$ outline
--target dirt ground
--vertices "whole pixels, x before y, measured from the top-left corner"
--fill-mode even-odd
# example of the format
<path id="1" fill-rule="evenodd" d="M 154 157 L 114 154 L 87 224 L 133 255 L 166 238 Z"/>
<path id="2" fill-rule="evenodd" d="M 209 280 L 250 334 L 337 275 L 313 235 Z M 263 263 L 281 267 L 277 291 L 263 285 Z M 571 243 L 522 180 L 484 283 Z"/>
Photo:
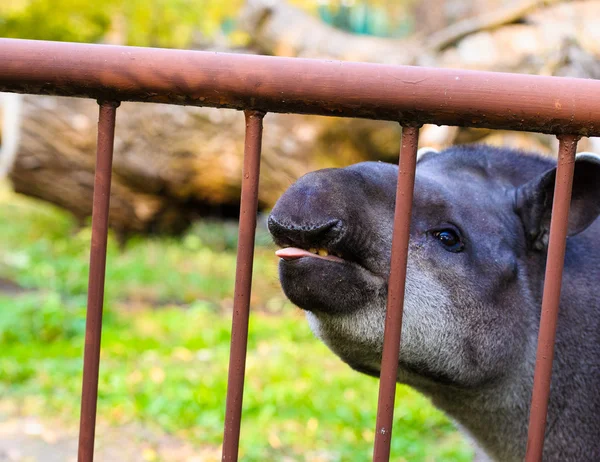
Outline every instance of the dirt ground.
<path id="1" fill-rule="evenodd" d="M 97 432 L 94 462 L 215 462 L 220 460 L 221 453 L 218 447 L 198 449 L 185 442 L 170 436 L 158 435 L 138 426 L 131 426 L 115 428 L 99 425 Z M 59 422 L 45 421 L 35 417 L 7 417 L 0 414 L 0 462 L 77 462 L 77 429 L 62 427 Z M 485 455 L 478 453 L 472 462 L 489 462 Z"/>
<path id="2" fill-rule="evenodd" d="M 174 437 L 157 434 L 136 425 L 114 428 L 99 424 L 97 428 L 95 455 L 94 462 L 212 462 L 220 459 L 220 448 L 195 448 L 183 441 Z M 77 430 L 65 426 L 59 422 L 29 416 L 25 417 L 0 415 L 0 462 L 77 462 Z"/>

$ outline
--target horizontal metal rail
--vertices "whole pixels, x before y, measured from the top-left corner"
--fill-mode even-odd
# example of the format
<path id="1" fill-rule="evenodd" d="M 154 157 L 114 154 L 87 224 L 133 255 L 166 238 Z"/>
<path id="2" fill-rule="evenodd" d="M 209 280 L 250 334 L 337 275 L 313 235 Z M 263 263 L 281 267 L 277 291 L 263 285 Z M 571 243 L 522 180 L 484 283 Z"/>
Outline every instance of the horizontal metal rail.
<path id="1" fill-rule="evenodd" d="M 104 100 L 138 101 L 257 110 L 265 112 L 289 112 L 398 121 L 406 126 L 428 123 L 590 136 L 600 136 L 600 81 L 568 78 L 332 61 L 193 51 L 4 39 L 0 39 L 0 91 L 87 97 Z"/>

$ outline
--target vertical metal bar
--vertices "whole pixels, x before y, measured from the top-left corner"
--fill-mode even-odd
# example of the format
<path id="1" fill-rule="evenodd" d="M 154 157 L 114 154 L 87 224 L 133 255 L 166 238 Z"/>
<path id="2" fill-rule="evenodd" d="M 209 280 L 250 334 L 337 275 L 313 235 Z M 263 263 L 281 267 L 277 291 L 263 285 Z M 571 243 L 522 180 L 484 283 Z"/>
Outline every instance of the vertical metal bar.
<path id="1" fill-rule="evenodd" d="M 235 289 L 230 354 L 227 395 L 222 456 L 222 461 L 238 461 L 238 453 L 242 406 L 248 331 L 248 327 L 255 235 L 257 215 L 261 144 L 264 113 L 256 111 L 245 110 L 246 127 L 244 161 L 240 212 Z"/>
<path id="2" fill-rule="evenodd" d="M 99 368 L 103 302 L 107 245 L 108 223 L 111 177 L 115 125 L 117 102 L 100 102 L 99 114 L 96 164 L 93 197 L 92 228 L 89 273 L 88 295 L 82 392 L 78 454 L 78 462 L 93 462 Z"/>
<path id="3" fill-rule="evenodd" d="M 551 377 L 555 338 L 557 323 L 568 226 L 568 217 L 571 197 L 576 150 L 579 136 L 564 135 L 558 137 L 560 144 L 552 210 L 548 253 L 546 267 L 535 371 L 528 434 L 526 457 L 526 462 L 540 462 L 542 458 L 548 401 L 550 393 Z"/>
<path id="4" fill-rule="evenodd" d="M 387 307 L 384 336 L 384 341 L 381 370 L 376 429 L 373 460 L 377 462 L 385 462 L 389 460 L 399 354 L 404 297 L 409 237 L 414 186 L 419 129 L 415 127 L 403 127 L 402 135 L 395 208 L 394 229 L 393 233 Z"/>

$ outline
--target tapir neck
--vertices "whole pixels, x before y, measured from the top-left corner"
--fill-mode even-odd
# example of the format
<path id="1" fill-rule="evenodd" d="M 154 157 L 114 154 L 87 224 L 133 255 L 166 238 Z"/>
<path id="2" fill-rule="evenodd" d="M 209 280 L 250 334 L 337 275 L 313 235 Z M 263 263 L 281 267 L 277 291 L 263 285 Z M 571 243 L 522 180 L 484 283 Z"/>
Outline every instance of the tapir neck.
<path id="1" fill-rule="evenodd" d="M 517 382 L 488 389 L 484 391 L 438 390 L 428 393 L 435 405 L 446 412 L 462 430 L 472 437 L 480 448 L 484 450 L 491 460 L 499 462 L 520 462 L 524 460 L 527 438 L 527 425 L 529 413 L 530 388 L 524 383 Z"/>
<path id="2" fill-rule="evenodd" d="M 600 279 L 600 243 L 595 237 L 600 231 L 600 219 L 587 232 L 569 239 L 566 254 L 553 365 L 551 394 L 549 399 L 543 462 L 565 462 L 600 461 L 600 394 L 598 390 L 600 383 L 600 289 L 597 284 Z M 493 460 L 502 462 L 523 461 L 525 456 L 537 342 L 537 327 L 526 350 L 524 363 L 505 380 L 486 390 L 467 391 L 438 388 L 423 391 L 461 427 L 474 438 Z M 541 307 L 543 284 L 533 289 L 536 306 Z M 534 279 L 543 280 L 543 266 Z M 536 327 L 540 318 L 535 320 Z"/>
<path id="3" fill-rule="evenodd" d="M 515 371 L 510 376 L 491 384 L 484 389 L 468 389 L 451 386 L 443 386 L 414 377 L 404 381 L 430 398 L 435 406 L 443 411 L 456 423 L 460 430 L 470 436 L 492 461 L 505 462 L 523 462 L 525 453 L 527 438 L 527 431 L 533 374 L 533 364 L 528 371 Z"/>
<path id="4" fill-rule="evenodd" d="M 600 266 L 596 261 L 600 254 L 599 245 L 579 237 L 569 242 L 565 264 L 552 373 L 552 385 L 548 409 L 543 462 L 575 462 L 600 460 L 600 395 L 597 390 L 600 384 L 600 303 L 599 296 Z M 492 460 L 504 462 L 523 461 L 525 456 L 537 341 L 537 328 L 532 334 L 525 355 L 526 360 L 499 383 L 484 389 L 464 390 L 431 384 L 411 384 L 430 397 L 435 405 L 444 411 L 483 448 Z M 539 300 L 535 302 L 541 306 L 541 289 Z M 600 223 L 594 229 L 600 231 Z"/>

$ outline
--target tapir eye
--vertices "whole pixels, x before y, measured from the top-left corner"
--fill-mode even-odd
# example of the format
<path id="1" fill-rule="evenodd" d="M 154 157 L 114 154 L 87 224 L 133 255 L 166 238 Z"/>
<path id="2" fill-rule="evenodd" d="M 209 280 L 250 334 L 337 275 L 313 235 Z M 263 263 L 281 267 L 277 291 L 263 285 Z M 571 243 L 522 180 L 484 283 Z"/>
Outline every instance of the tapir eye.
<path id="1" fill-rule="evenodd" d="M 461 239 L 459 233 L 453 229 L 449 228 L 433 231 L 432 236 L 438 240 L 443 246 L 447 250 L 451 252 L 459 252 L 463 250 L 464 244 Z"/>

